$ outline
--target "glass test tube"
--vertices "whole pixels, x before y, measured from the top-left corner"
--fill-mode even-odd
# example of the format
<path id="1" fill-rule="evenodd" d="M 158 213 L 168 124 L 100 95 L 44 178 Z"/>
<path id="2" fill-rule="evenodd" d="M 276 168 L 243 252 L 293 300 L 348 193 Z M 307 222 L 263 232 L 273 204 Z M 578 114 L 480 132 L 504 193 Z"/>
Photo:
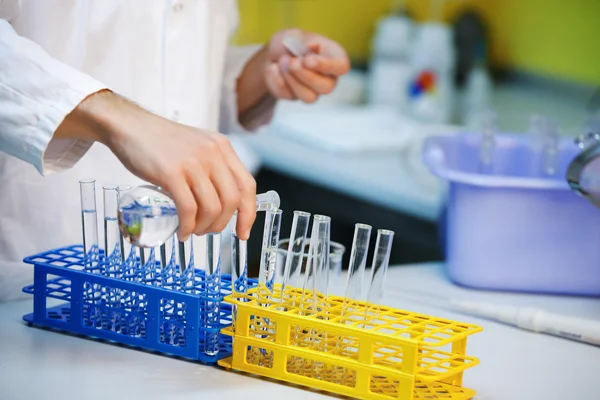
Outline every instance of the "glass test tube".
<path id="1" fill-rule="evenodd" d="M 307 261 L 299 313 L 306 316 L 317 314 L 325 308 L 327 292 L 327 278 L 329 270 L 330 217 L 319 215 L 314 215 Z M 322 351 L 327 349 L 320 348 L 327 343 L 327 337 L 324 335 L 319 339 L 319 333 L 312 328 L 307 335 L 297 326 L 294 338 L 294 344 L 301 347 L 303 342 L 308 341 L 310 347 Z M 310 367 L 300 358 L 296 358 L 293 362 L 293 368 L 299 371 Z M 321 363 L 316 362 L 307 362 L 319 373 Z"/>
<path id="2" fill-rule="evenodd" d="M 80 180 L 81 209 L 82 215 L 82 226 L 84 250 L 84 263 L 85 269 L 89 272 L 96 272 L 99 252 L 98 245 L 98 228 L 95 185 L 95 179 Z"/>
<path id="3" fill-rule="evenodd" d="M 497 131 L 496 125 L 497 115 L 493 112 L 487 112 L 481 115 L 480 130 L 481 135 L 480 158 L 480 172 L 485 173 L 493 173 L 493 157 L 496 145 L 495 140 L 496 131 Z"/>
<path id="4" fill-rule="evenodd" d="M 547 118 L 545 128 L 543 145 L 542 166 L 541 166 L 543 175 L 548 176 L 552 176 L 556 175 L 558 166 L 559 140 L 560 139 L 559 132 L 559 124 L 557 120 L 552 118 Z"/>
<path id="5" fill-rule="evenodd" d="M 122 233 L 120 239 L 122 254 L 122 261 L 125 263 L 131 257 L 134 261 L 137 256 L 135 251 L 135 247 L 128 242 L 124 240 Z M 121 185 L 117 187 L 119 200 L 125 194 L 133 188 L 128 185 Z M 124 267 L 123 276 L 126 279 L 126 270 Z M 118 215 L 118 203 L 117 205 L 117 217 Z"/>
<path id="6" fill-rule="evenodd" d="M 279 240 L 280 226 L 282 214 L 282 210 L 278 209 L 267 209 L 266 213 L 263 236 L 262 249 L 260 262 L 259 279 L 259 297 L 265 296 L 266 300 L 270 300 L 272 296 L 274 281 L 276 264 L 277 248 Z"/>
<path id="7" fill-rule="evenodd" d="M 122 279 L 122 261 L 121 238 L 118 222 L 118 198 L 119 198 L 117 186 L 103 186 L 104 213 L 104 247 L 105 251 L 104 266 L 104 275 L 113 278 L 118 279 Z M 118 332 L 121 327 L 121 320 L 122 316 L 121 309 L 121 290 L 113 287 L 105 287 L 103 290 L 104 301 L 107 306 L 107 311 L 104 318 L 107 329 Z"/>
<path id="8" fill-rule="evenodd" d="M 313 219 L 313 231 L 311 235 L 311 242 L 312 252 L 309 248 L 309 257 L 314 273 L 313 287 L 312 287 L 314 312 L 318 313 L 324 311 L 326 307 L 327 301 L 329 277 L 330 238 L 330 227 L 331 221 L 330 217 L 321 215 L 315 215 Z"/>
<path id="9" fill-rule="evenodd" d="M 350 261 L 347 278 L 344 302 L 342 308 L 342 318 L 341 322 L 345 323 L 344 319 L 346 315 L 351 309 L 351 304 L 355 301 L 359 301 L 362 293 L 362 284 L 366 263 L 372 227 L 369 225 L 359 223 L 355 225 L 354 237 L 350 257 Z"/>
<path id="10" fill-rule="evenodd" d="M 311 214 L 303 211 L 294 211 L 293 219 L 285 264 L 281 290 L 281 304 L 292 297 L 292 291 L 300 286 L 301 282 L 302 266 L 304 255 L 304 251 L 306 243 Z"/>
<path id="11" fill-rule="evenodd" d="M 95 180 L 92 179 L 80 180 L 80 188 L 83 242 L 84 246 L 84 268 L 87 273 L 100 273 L 98 262 L 99 258 L 98 235 L 98 228 L 95 186 Z M 101 306 L 102 299 L 100 285 L 88 282 L 84 282 L 83 289 L 83 299 L 85 304 L 84 311 L 84 324 L 100 329 L 102 328 Z"/>
<path id="12" fill-rule="evenodd" d="M 329 268 L 330 244 L 330 227 L 331 221 L 330 217 L 316 214 L 313 218 L 313 229 L 311 235 L 311 243 L 309 251 L 309 262 L 314 275 L 312 290 L 312 295 L 313 313 L 318 314 L 317 318 L 324 319 L 328 319 L 328 309 L 327 296 Z M 326 331 L 320 332 L 311 328 L 311 345 L 315 350 L 326 353 L 328 340 Z M 321 363 L 315 363 L 314 367 L 319 374 L 322 365 Z"/>
<path id="13" fill-rule="evenodd" d="M 239 293 L 242 296 L 238 297 L 239 301 L 245 302 L 248 299 L 241 297 L 247 293 L 248 286 L 247 255 L 247 241 L 243 240 L 238 237 L 236 231 L 237 219 L 237 215 L 235 212 L 231 221 L 231 258 L 232 268 L 231 272 L 232 280 L 231 284 L 233 294 Z M 235 304 L 232 307 L 232 325 L 235 332 L 236 325 L 237 308 Z"/>
<path id="14" fill-rule="evenodd" d="M 204 327 L 210 329 L 220 329 L 220 304 L 218 300 L 221 292 L 221 270 L 220 266 L 221 256 L 221 233 L 214 234 L 208 234 L 206 238 L 206 256 L 205 285 L 206 291 L 205 296 L 210 299 L 214 299 L 217 301 L 207 301 L 204 313 Z M 219 353 L 219 330 L 212 332 L 206 332 L 204 339 L 204 352 L 208 355 L 213 356 Z"/>
<path id="15" fill-rule="evenodd" d="M 532 164 L 531 168 L 531 172 L 532 176 L 538 176 L 543 157 L 543 143 L 544 139 L 543 137 L 545 129 L 545 124 L 546 120 L 542 115 L 534 114 L 530 116 L 529 123 L 529 134 L 531 139 L 533 156 L 531 159 Z"/>
<path id="16" fill-rule="evenodd" d="M 280 227 L 282 212 L 280 209 L 267 208 L 265 218 L 259 274 L 258 299 L 258 304 L 262 306 L 268 307 L 273 298 L 273 291 L 274 281 L 277 259 L 277 248 L 279 240 Z M 273 355 L 272 351 L 267 352 L 263 349 L 258 353 L 253 351 L 253 363 L 262 366 L 271 366 Z M 270 332 L 270 321 L 266 318 L 256 318 L 255 323 L 259 330 L 258 337 L 263 338 Z"/>
<path id="17" fill-rule="evenodd" d="M 378 306 L 383 296 L 386 277 L 390 256 L 394 234 L 393 231 L 382 229 L 377 230 L 377 236 L 375 248 L 375 252 L 373 258 L 371 270 L 370 286 L 367 296 L 367 307 L 365 319 L 369 318 L 369 307 L 375 306 L 374 315 L 375 318 L 378 314 Z"/>
<path id="18" fill-rule="evenodd" d="M 354 302 L 361 300 L 363 278 L 365 269 L 372 227 L 366 224 L 356 223 L 355 228 L 348 271 L 344 298 L 340 318 L 341 324 L 346 324 L 349 315 L 354 309 Z M 352 353 L 359 344 L 348 338 L 341 338 L 335 341 L 335 353 L 339 354 L 342 350 L 347 349 Z M 341 385 L 346 377 L 344 368 L 337 368 L 336 372 L 338 383 Z"/>
<path id="19" fill-rule="evenodd" d="M 236 233 L 237 219 L 237 214 L 234 214 L 230 223 L 231 225 L 231 248 L 232 270 L 231 272 L 232 276 L 232 292 L 235 292 L 243 294 L 247 292 L 248 285 L 247 266 L 247 241 L 239 238 Z"/>

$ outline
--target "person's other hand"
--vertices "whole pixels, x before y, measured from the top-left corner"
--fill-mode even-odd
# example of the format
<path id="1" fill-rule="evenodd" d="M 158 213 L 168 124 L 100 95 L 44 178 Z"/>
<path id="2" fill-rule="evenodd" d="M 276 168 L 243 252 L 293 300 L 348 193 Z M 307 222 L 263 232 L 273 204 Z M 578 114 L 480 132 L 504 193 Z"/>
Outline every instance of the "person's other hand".
<path id="1" fill-rule="evenodd" d="M 109 91 L 94 94 L 82 102 L 64 121 L 55 134 L 55 138 L 71 138 L 95 140 L 105 144 L 134 175 L 164 189 L 172 196 L 177 207 L 180 225 L 178 236 L 184 241 L 192 232 L 198 235 L 223 231 L 237 209 L 238 214 L 236 230 L 240 238 L 246 240 L 256 216 L 256 182 L 237 156 L 228 139 L 220 133 L 198 129 L 173 122 L 150 113 Z"/>
<path id="2" fill-rule="evenodd" d="M 267 61 L 265 76 L 268 89 L 275 98 L 280 99 L 300 100 L 309 103 L 315 102 L 320 96 L 331 93 L 336 86 L 338 78 L 348 72 L 350 68 L 350 61 L 343 47 L 336 42 L 323 36 L 295 29 L 290 29 L 279 32 L 272 37 L 267 47 Z M 289 35 L 294 36 L 301 41 L 308 50 L 308 54 L 296 57 L 284 46 L 284 38 Z"/>

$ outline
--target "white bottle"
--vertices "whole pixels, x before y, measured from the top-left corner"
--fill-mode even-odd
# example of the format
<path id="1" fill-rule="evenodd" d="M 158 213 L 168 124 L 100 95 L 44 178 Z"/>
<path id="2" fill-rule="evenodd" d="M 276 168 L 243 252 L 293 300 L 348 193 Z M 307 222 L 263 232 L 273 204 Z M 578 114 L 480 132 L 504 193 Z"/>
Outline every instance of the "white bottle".
<path id="1" fill-rule="evenodd" d="M 452 30 L 442 23 L 430 22 L 418 27 L 415 42 L 411 56 L 411 75 L 407 88 L 409 113 L 416 119 L 425 123 L 450 123 L 452 119 L 454 110 L 454 84 L 455 54 Z"/>
<path id="2" fill-rule="evenodd" d="M 412 40 L 413 24 L 411 20 L 403 15 L 396 15 L 383 18 L 378 22 L 372 44 L 372 56 L 369 70 L 367 100 L 370 105 L 384 105 L 400 110 L 404 108 L 406 103 L 406 91 L 402 90 L 407 84 L 410 77 L 410 55 Z"/>

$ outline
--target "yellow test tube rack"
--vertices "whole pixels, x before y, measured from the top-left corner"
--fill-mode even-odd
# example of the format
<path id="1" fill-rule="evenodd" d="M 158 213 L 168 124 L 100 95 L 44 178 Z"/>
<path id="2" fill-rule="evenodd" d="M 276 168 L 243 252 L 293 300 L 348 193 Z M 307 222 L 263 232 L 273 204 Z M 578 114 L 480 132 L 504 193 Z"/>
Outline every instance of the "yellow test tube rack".
<path id="1" fill-rule="evenodd" d="M 335 296 L 320 297 L 314 306 L 312 293 L 296 288 L 285 287 L 283 299 L 280 285 L 276 285 L 272 293 L 263 286 L 253 288 L 244 294 L 234 293 L 223 300 L 233 305 L 235 310 L 234 324 L 221 332 L 233 338 L 233 356 L 218 362 L 223 367 L 359 399 L 401 399 L 405 400 L 428 399 L 471 399 L 475 394 L 474 390 L 462 387 L 463 371 L 478 364 L 478 359 L 466 355 L 467 337 L 481 331 L 479 326 L 361 302 L 345 302 L 343 298 Z"/>

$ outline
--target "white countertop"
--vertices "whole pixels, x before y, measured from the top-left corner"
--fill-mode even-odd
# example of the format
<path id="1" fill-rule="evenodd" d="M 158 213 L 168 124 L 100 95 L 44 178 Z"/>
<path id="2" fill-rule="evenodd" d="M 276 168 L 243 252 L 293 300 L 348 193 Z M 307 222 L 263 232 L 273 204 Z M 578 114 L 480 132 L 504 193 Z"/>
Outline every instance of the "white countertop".
<path id="1" fill-rule="evenodd" d="M 31 301 L 0 304 L 0 400 L 67 399 L 213 399 L 323 399 L 331 397 L 278 383 L 177 359 L 35 328 L 28 327 L 20 318 L 33 310 Z M 514 328 L 408 302 L 397 297 L 403 288 L 421 288 L 437 295 L 494 301 L 502 303 L 535 306 L 556 312 L 600 320 L 600 300 L 593 299 L 481 292 L 459 288 L 450 284 L 441 273 L 441 264 L 425 264 L 416 266 L 392 267 L 388 274 L 388 287 L 383 303 L 396 307 L 482 325 L 485 331 L 468 338 L 467 354 L 480 358 L 481 364 L 465 372 L 464 385 L 475 389 L 479 400 L 596 400 L 600 398 L 600 348 L 549 336 L 522 331 Z"/>

